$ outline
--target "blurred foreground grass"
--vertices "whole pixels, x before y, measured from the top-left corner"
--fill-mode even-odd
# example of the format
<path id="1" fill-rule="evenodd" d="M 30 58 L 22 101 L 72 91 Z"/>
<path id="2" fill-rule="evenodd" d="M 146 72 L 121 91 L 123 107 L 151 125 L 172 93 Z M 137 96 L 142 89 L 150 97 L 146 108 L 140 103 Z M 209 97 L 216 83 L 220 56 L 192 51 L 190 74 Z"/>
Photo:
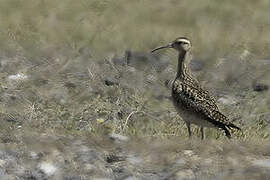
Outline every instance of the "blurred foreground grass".
<path id="1" fill-rule="evenodd" d="M 192 39 L 194 56 L 206 63 L 203 71 L 196 74 L 215 94 L 221 97 L 225 94 L 236 98 L 237 102 L 229 105 L 220 104 L 221 109 L 243 127 L 243 131 L 234 134 L 241 139 L 269 139 L 269 92 L 252 92 L 251 83 L 254 79 L 263 76 L 269 82 L 268 66 L 258 65 L 259 60 L 269 58 L 270 42 L 270 36 L 269 5 L 268 1 L 214 1 L 208 0 L 203 2 L 179 1 L 126 1 L 122 0 L 112 1 L 79 0 L 75 1 L 15 0 L 0 0 L 0 17 L 1 95 L 2 137 L 6 137 L 14 131 L 21 130 L 28 131 L 34 128 L 38 131 L 63 131 L 69 133 L 80 133 L 89 132 L 93 134 L 105 134 L 113 132 L 131 135 L 148 136 L 187 136 L 185 127 L 176 114 L 168 98 L 158 98 L 162 96 L 169 96 L 169 90 L 164 87 L 164 81 L 172 78 L 174 73 L 168 70 L 161 73 L 147 67 L 142 71 L 129 67 L 115 67 L 103 59 L 122 58 L 126 50 L 145 52 L 158 45 L 172 40 L 178 36 L 186 36 Z M 21 81 L 12 81 L 7 77 L 19 73 L 27 74 L 28 79 Z M 214 130 L 207 130 L 207 137 L 224 138 L 222 134 Z M 108 77 L 117 80 L 119 84 L 115 86 L 106 86 L 103 81 Z M 172 59 L 169 64 L 175 64 L 173 51 L 165 52 L 165 57 Z M 224 66 L 217 67 L 224 59 L 228 59 Z M 151 83 L 146 82 L 147 77 L 155 77 Z"/>

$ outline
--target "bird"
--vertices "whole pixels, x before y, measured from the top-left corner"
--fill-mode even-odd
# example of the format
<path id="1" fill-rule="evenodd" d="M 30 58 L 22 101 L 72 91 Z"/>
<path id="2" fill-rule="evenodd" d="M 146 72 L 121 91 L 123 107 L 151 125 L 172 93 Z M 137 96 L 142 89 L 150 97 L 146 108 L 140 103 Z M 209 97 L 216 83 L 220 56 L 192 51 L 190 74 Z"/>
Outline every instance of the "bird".
<path id="1" fill-rule="evenodd" d="M 177 72 L 175 77 L 172 83 L 171 90 L 171 94 L 173 103 L 176 110 L 185 122 L 188 132 L 189 139 L 192 135 L 191 130 L 191 124 L 194 124 L 200 127 L 201 137 L 202 141 L 204 138 L 204 127 L 216 128 L 224 132 L 227 138 L 231 139 L 231 134 L 229 130 L 233 129 L 242 130 L 237 126 L 227 117 L 218 109 L 217 103 L 215 99 L 207 90 L 203 89 L 198 80 L 194 78 L 189 68 L 189 63 L 191 59 L 191 49 L 192 45 L 189 39 L 185 37 L 178 37 L 173 41 L 166 45 L 158 47 L 152 50 L 151 53 L 155 52 L 162 49 L 171 48 L 178 51 L 178 61 Z"/>

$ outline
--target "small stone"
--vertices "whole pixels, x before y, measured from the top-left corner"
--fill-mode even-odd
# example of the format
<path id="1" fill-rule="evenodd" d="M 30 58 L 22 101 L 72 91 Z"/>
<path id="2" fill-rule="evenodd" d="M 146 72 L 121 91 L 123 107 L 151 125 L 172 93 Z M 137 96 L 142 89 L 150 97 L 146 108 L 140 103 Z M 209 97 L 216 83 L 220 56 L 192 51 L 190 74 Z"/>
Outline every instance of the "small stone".
<path id="1" fill-rule="evenodd" d="M 111 133 L 110 136 L 110 138 L 114 140 L 125 141 L 125 142 L 129 140 L 130 139 L 126 136 L 120 135 L 121 134 Z"/>
<path id="2" fill-rule="evenodd" d="M 66 100 L 62 98 L 60 100 L 60 104 L 64 105 L 65 103 L 66 105 Z"/>
<path id="3" fill-rule="evenodd" d="M 197 155 L 193 155 L 192 158 L 193 161 L 199 161 L 201 158 Z"/>
<path id="4" fill-rule="evenodd" d="M 239 56 L 240 60 L 244 60 L 250 55 L 250 51 L 246 50 L 245 50 L 240 54 L 240 58 Z"/>
<path id="5" fill-rule="evenodd" d="M 194 154 L 195 153 L 191 150 L 184 150 L 183 154 L 184 152 L 184 155 L 189 156 L 193 156 Z"/>
<path id="6" fill-rule="evenodd" d="M 219 102 L 226 105 L 232 105 L 237 103 L 237 100 L 234 98 L 230 96 L 226 96 L 219 98 L 218 101 Z"/>
<path id="7" fill-rule="evenodd" d="M 187 170 L 178 171 L 176 174 L 176 179 L 179 180 L 188 180 L 195 179 L 195 176 L 192 170 L 190 169 L 185 169 Z"/>
<path id="8" fill-rule="evenodd" d="M 87 171 L 91 171 L 91 170 L 95 169 L 94 165 L 88 163 L 84 165 L 84 169 Z"/>
<path id="9" fill-rule="evenodd" d="M 265 84 L 261 83 L 253 83 L 253 90 L 258 92 L 267 91 L 269 88 L 269 86 Z"/>
<path id="10" fill-rule="evenodd" d="M 136 68 L 132 67 L 127 67 L 127 71 L 131 73 L 135 73 L 136 72 Z"/>
<path id="11" fill-rule="evenodd" d="M 13 75 L 9 75 L 8 78 L 10 80 L 18 81 L 22 80 L 26 80 L 28 77 L 28 76 L 22 73 L 20 73 Z"/>
<path id="12" fill-rule="evenodd" d="M 33 151 L 30 152 L 30 157 L 35 160 L 39 159 L 39 157 L 38 153 L 37 153 Z"/>
<path id="13" fill-rule="evenodd" d="M 0 160 L 0 166 L 1 168 L 5 166 L 4 165 L 6 164 L 6 161 L 1 159 Z"/>
<path id="14" fill-rule="evenodd" d="M 46 162 L 42 162 L 39 167 L 43 173 L 44 172 L 46 175 L 50 176 L 54 174 L 55 174 L 56 170 L 57 172 L 57 167 L 50 163 Z"/>
<path id="15" fill-rule="evenodd" d="M 119 85 L 119 83 L 113 81 L 108 79 L 106 79 L 105 78 L 104 83 L 106 86 L 110 86 Z"/>

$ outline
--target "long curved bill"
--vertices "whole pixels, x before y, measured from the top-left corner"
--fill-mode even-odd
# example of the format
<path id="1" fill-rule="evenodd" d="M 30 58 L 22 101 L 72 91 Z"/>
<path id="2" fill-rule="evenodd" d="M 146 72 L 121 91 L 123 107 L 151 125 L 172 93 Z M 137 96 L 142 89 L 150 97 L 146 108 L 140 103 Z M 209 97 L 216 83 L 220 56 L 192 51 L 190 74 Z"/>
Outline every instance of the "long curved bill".
<path id="1" fill-rule="evenodd" d="M 166 48 L 172 48 L 172 43 L 169 44 L 164 46 L 162 46 L 158 47 L 152 50 L 151 53 L 152 53 L 158 50 Z"/>

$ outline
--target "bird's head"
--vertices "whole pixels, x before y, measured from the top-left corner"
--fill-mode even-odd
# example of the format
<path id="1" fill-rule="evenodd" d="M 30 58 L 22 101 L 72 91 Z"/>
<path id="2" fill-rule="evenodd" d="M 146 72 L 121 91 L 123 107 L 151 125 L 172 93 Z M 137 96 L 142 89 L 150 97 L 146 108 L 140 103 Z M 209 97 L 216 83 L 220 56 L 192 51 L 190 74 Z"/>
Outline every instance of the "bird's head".
<path id="1" fill-rule="evenodd" d="M 186 52 L 190 50 L 191 48 L 191 43 L 189 39 L 185 37 L 180 37 L 178 38 L 172 42 L 164 46 L 159 47 L 154 49 L 151 51 L 152 53 L 158 50 L 166 48 L 172 48 L 180 52 Z"/>

